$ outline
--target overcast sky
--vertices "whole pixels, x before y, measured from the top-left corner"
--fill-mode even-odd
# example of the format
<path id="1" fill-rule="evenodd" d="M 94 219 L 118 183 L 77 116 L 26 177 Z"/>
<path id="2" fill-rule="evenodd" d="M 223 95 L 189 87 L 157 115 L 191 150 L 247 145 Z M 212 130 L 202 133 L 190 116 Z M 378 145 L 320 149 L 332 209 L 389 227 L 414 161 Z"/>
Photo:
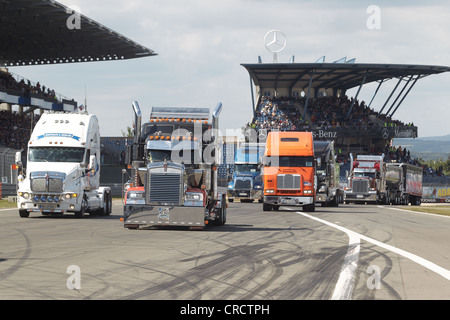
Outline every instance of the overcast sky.
<path id="1" fill-rule="evenodd" d="M 287 46 L 278 56 L 278 62 L 287 62 L 294 54 L 296 62 L 314 62 L 322 56 L 326 56 L 326 62 L 332 62 L 343 57 L 356 58 L 356 63 L 400 63 L 450 66 L 450 1 L 360 1 L 234 0 L 220 1 L 194 0 L 185 1 L 175 0 L 59 0 L 66 6 L 78 5 L 82 14 L 155 51 L 157 56 L 131 60 L 66 64 L 43 66 L 11 67 L 10 71 L 44 85 L 83 104 L 86 86 L 88 111 L 99 116 L 102 136 L 120 136 L 133 121 L 131 101 L 138 100 L 146 121 L 152 106 L 187 106 L 214 107 L 219 101 L 223 103 L 221 130 L 239 128 L 252 119 L 250 82 L 248 73 L 240 63 L 256 63 L 259 55 L 264 62 L 272 62 L 272 56 L 264 46 L 264 36 L 269 30 L 278 29 L 287 35 Z M 419 125 L 419 137 L 450 135 L 450 73 L 428 76 L 418 81 L 393 118 Z M 386 84 L 371 107 L 379 111 L 396 81 Z M 369 101 L 374 91 L 374 86 L 366 86 L 360 94 L 358 99 Z M 379 20 L 373 11 L 368 12 L 368 7 L 375 4 L 380 8 Z M 346 94 L 355 95 L 356 88 Z"/>

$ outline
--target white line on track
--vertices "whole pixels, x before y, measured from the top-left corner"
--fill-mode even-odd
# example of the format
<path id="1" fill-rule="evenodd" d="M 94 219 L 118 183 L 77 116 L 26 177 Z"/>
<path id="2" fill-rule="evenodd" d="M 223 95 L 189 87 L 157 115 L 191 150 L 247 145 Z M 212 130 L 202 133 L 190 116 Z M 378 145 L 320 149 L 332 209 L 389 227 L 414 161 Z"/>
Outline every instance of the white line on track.
<path id="1" fill-rule="evenodd" d="M 332 297 L 333 300 L 347 300 L 351 299 L 354 283 L 356 269 L 359 256 L 360 246 L 360 240 L 366 241 L 400 255 L 411 260 L 436 273 L 450 281 L 450 271 L 435 264 L 423 258 L 411 253 L 363 235 L 325 220 L 312 216 L 303 212 L 296 211 L 296 213 L 317 221 L 342 231 L 346 233 L 349 237 L 349 247 L 346 255 L 344 259 L 344 263 L 341 269 L 341 272 Z"/>
<path id="2" fill-rule="evenodd" d="M 378 208 L 385 209 L 401 211 L 410 213 L 414 213 L 419 214 L 431 216 L 445 218 L 450 218 L 450 216 L 445 216 L 447 215 L 429 213 L 425 212 L 409 210 L 400 208 L 394 208 L 386 206 L 377 206 Z"/>

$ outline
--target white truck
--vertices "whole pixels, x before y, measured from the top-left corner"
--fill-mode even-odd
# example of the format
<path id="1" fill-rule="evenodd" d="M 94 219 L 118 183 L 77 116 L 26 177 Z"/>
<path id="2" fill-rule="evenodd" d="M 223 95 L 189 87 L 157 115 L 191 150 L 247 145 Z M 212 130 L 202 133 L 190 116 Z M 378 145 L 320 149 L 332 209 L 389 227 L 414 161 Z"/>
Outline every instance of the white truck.
<path id="1" fill-rule="evenodd" d="M 28 147 L 26 169 L 22 163 L 21 151 L 16 153 L 16 164 L 19 168 L 19 173 L 17 185 L 17 203 L 20 217 L 26 218 L 33 212 L 39 212 L 45 215 L 58 214 L 73 212 L 76 217 L 83 217 L 87 212 L 91 215 L 110 215 L 112 206 L 112 196 L 110 187 L 100 187 L 100 134 L 98 120 L 94 114 L 81 113 L 47 112 L 42 115 L 35 127 L 28 143 Z"/>

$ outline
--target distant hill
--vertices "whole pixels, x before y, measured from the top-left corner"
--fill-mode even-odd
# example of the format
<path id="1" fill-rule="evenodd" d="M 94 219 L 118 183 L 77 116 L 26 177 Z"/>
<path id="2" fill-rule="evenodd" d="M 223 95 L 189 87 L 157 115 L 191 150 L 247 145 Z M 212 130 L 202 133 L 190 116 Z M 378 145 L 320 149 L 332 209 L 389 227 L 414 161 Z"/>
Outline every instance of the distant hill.
<path id="1" fill-rule="evenodd" d="M 400 146 L 404 147 L 411 152 L 412 157 L 417 158 L 421 158 L 425 160 L 438 160 L 440 159 L 447 160 L 450 154 L 450 135 L 444 135 L 446 136 L 428 137 L 418 138 L 414 139 L 408 138 L 398 138 L 394 139 L 393 144 L 396 146 Z"/>

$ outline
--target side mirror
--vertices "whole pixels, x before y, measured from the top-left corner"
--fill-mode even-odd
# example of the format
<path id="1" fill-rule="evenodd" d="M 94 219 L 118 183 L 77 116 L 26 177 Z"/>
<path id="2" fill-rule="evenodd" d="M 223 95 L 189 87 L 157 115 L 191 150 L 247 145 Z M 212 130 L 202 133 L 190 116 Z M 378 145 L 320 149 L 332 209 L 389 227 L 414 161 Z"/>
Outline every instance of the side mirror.
<path id="1" fill-rule="evenodd" d="M 17 153 L 16 151 L 15 158 L 15 164 L 19 166 L 22 166 L 21 156 L 21 152 L 19 150 Z"/>
<path id="2" fill-rule="evenodd" d="M 317 161 L 317 167 L 321 167 L 321 157 L 318 157 L 316 161 Z"/>
<path id="3" fill-rule="evenodd" d="M 88 170 L 88 171 L 93 170 L 95 170 L 96 166 L 96 157 L 95 155 L 91 155 L 89 159 Z"/>

